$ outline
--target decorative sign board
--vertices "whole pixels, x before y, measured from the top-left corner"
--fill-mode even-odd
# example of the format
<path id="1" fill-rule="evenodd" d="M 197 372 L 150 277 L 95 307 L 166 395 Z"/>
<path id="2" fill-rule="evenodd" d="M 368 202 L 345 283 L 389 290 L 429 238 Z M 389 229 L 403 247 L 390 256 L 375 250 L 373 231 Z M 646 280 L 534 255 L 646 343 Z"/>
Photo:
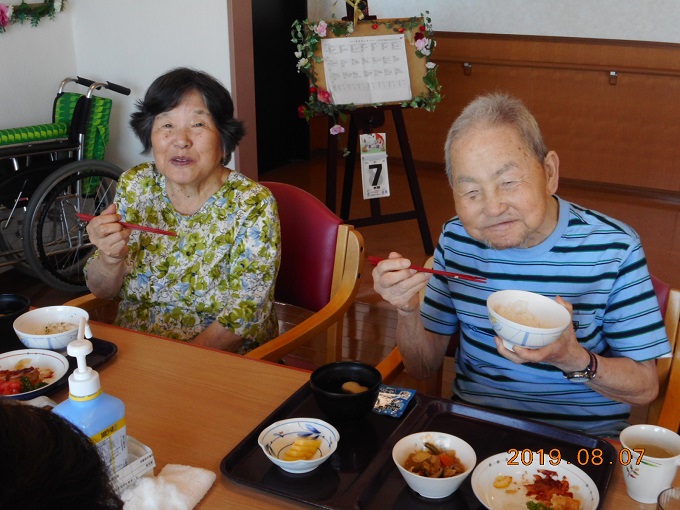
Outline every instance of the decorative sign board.
<path id="1" fill-rule="evenodd" d="M 437 66 L 429 60 L 435 45 L 430 18 L 424 15 L 420 17 L 361 21 L 357 23 L 337 20 L 312 22 L 308 20 L 294 23 L 291 33 L 293 42 L 296 46 L 297 68 L 310 79 L 310 97 L 299 109 L 300 116 L 309 120 L 317 114 L 331 115 L 335 120 L 345 111 L 365 106 L 378 106 L 388 104 L 398 104 L 404 107 L 424 108 L 431 112 L 441 100 L 440 87 L 437 78 Z"/>

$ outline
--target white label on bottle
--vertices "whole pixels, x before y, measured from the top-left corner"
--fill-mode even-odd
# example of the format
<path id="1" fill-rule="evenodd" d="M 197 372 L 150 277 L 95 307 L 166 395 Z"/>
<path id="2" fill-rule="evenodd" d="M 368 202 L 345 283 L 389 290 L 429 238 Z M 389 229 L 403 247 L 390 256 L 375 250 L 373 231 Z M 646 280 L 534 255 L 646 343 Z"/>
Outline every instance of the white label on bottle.
<path id="1" fill-rule="evenodd" d="M 92 440 L 112 476 L 127 465 L 128 459 L 126 427 L 125 417 L 97 434 L 91 437 Z"/>

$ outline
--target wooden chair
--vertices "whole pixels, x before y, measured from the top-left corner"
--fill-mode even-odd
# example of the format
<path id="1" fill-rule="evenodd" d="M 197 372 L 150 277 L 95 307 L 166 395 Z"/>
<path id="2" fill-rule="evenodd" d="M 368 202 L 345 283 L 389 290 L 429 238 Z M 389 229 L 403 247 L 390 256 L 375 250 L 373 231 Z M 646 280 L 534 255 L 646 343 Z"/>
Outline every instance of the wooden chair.
<path id="1" fill-rule="evenodd" d="M 646 423 L 655 424 L 676 431 L 680 429 L 680 405 L 678 405 L 680 398 L 680 351 L 678 337 L 680 337 L 680 290 L 671 288 L 668 284 L 652 276 L 653 284 L 659 300 L 660 307 L 664 315 L 664 320 L 668 338 L 671 345 L 672 357 L 657 360 L 657 367 L 659 375 L 659 393 L 656 399 L 649 405 Z"/>
<path id="2" fill-rule="evenodd" d="M 275 293 L 277 314 L 294 323 L 286 326 L 279 336 L 245 355 L 249 357 L 274 361 L 279 361 L 292 351 L 325 333 L 326 337 L 326 360 L 330 362 L 341 359 L 344 315 L 353 302 L 359 287 L 359 279 L 364 257 L 363 238 L 351 225 L 346 225 L 320 201 L 308 192 L 291 185 L 272 182 L 263 182 L 272 192 L 278 203 L 282 240 L 282 253 L 280 270 L 277 279 Z M 86 309 L 93 320 L 111 323 L 116 316 L 118 304 L 117 300 L 104 300 L 87 293 L 64 304 Z M 291 360 L 290 364 L 301 365 L 297 360 Z"/>
<path id="3" fill-rule="evenodd" d="M 326 361 L 331 362 L 341 359 L 344 315 L 353 302 L 359 287 L 359 280 L 364 257 L 363 238 L 351 225 L 347 225 L 319 200 L 309 193 L 292 185 L 272 182 L 261 182 L 271 190 L 278 204 L 281 227 L 282 259 L 276 286 L 276 300 L 315 312 L 310 317 L 274 339 L 247 353 L 246 357 L 278 361 L 295 349 L 326 332 Z"/>
<path id="4" fill-rule="evenodd" d="M 677 403 L 680 399 L 680 350 L 678 338 L 680 334 L 680 290 L 670 288 L 668 284 L 652 276 L 652 282 L 659 301 L 660 308 L 664 317 L 665 326 L 672 350 L 672 357 L 657 360 L 657 365 L 659 376 L 659 393 L 656 399 L 649 405 L 646 422 L 650 424 L 656 424 L 677 432 L 680 426 L 680 407 Z M 403 360 L 397 346 L 376 367 L 381 373 L 385 382 L 390 383 L 398 376 L 404 378 L 402 374 L 404 369 Z M 419 380 L 406 376 L 405 381 L 407 386 L 413 388 L 422 393 L 438 396 L 442 394 L 442 367 L 436 374 L 425 380 Z M 454 335 L 447 349 L 446 356 L 454 356 L 458 338 Z M 433 260 L 431 256 L 424 265 L 431 267 Z"/>
<path id="5" fill-rule="evenodd" d="M 112 324 L 117 314 L 119 298 L 109 300 L 95 297 L 92 293 L 88 293 L 63 303 L 66 306 L 72 306 L 81 308 L 87 311 L 91 320 L 105 323 Z"/>

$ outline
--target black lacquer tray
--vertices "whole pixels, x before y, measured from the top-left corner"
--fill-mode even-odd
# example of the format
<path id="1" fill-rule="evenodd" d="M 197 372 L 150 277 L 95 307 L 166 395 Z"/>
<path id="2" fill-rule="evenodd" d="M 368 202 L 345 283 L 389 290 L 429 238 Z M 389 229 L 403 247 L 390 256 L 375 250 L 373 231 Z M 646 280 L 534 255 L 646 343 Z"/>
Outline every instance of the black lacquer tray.
<path id="1" fill-rule="evenodd" d="M 88 366 L 94 369 L 102 365 L 117 353 L 118 348 L 114 343 L 93 337 L 89 339 L 92 343 L 93 347 L 93 352 L 88 355 L 86 359 Z M 67 372 L 57 381 L 44 388 L 32 391 L 27 398 L 31 399 L 40 396 L 49 396 L 59 391 L 68 385 L 68 377 L 77 367 L 77 360 L 64 352 L 63 355 L 67 358 L 69 365 Z M 7 352 L 15 350 L 26 349 L 26 346 L 21 343 L 17 338 L 16 343 L 10 342 L 6 342 L 0 352 Z M 24 400 L 21 394 L 1 397 L 0 398 L 8 398 L 18 400 Z"/>
<path id="2" fill-rule="evenodd" d="M 425 509 L 438 508 L 476 510 L 485 509 L 474 495 L 469 476 L 459 490 L 447 498 L 434 500 L 421 497 L 409 489 L 393 462 L 391 454 L 394 443 L 408 434 L 424 430 L 445 432 L 461 437 L 474 447 L 478 463 L 489 456 L 515 449 L 519 450 L 558 449 L 563 458 L 577 465 L 592 478 L 600 494 L 601 507 L 617 457 L 616 449 L 605 440 L 532 421 L 520 419 L 443 399 L 432 398 L 417 394 L 402 417 L 398 419 L 373 413 L 356 423 L 334 423 L 340 434 L 338 449 L 329 460 L 309 474 L 289 474 L 271 463 L 257 444 L 259 433 L 268 425 L 276 421 L 293 417 L 315 417 L 330 421 L 317 407 L 308 382 L 288 399 L 222 459 L 221 471 L 230 480 L 253 488 L 319 508 L 336 509 Z M 578 465 L 580 449 L 591 451 L 596 448 L 602 449 L 602 465 Z"/>

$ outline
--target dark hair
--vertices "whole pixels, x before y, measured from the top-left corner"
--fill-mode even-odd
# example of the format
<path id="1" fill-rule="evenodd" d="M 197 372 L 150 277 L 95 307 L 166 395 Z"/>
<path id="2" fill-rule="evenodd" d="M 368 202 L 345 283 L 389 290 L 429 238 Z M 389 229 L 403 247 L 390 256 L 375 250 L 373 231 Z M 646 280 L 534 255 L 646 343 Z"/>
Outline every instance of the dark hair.
<path id="1" fill-rule="evenodd" d="M 446 170 L 451 186 L 453 186 L 453 166 L 450 151 L 452 143 L 472 130 L 481 127 L 494 127 L 502 125 L 509 125 L 517 130 L 527 147 L 539 163 L 543 164 L 548 151 L 541 134 L 539 126 L 536 120 L 521 100 L 504 93 L 491 93 L 478 97 L 468 104 L 451 126 L 445 144 L 445 152 Z"/>
<path id="2" fill-rule="evenodd" d="M 4 466 L 0 483 L 0 508 L 17 509 L 67 508 L 73 510 L 89 510 L 122 509 L 124 504 L 114 491 L 106 466 L 91 440 L 62 417 L 47 410 L 0 398 L 0 457 Z"/>
<path id="3" fill-rule="evenodd" d="M 147 90 L 143 100 L 137 100 L 137 111 L 132 113 L 130 123 L 133 130 L 144 146 L 144 152 L 148 153 L 152 147 L 151 138 L 153 124 L 156 116 L 171 110 L 177 106 L 186 94 L 192 91 L 196 91 L 202 94 L 209 112 L 219 131 L 225 155 L 223 162 L 225 166 L 230 160 L 233 152 L 245 133 L 244 125 L 240 120 L 233 118 L 234 106 L 230 94 L 222 84 L 207 73 L 187 68 L 177 68 L 157 78 Z"/>

